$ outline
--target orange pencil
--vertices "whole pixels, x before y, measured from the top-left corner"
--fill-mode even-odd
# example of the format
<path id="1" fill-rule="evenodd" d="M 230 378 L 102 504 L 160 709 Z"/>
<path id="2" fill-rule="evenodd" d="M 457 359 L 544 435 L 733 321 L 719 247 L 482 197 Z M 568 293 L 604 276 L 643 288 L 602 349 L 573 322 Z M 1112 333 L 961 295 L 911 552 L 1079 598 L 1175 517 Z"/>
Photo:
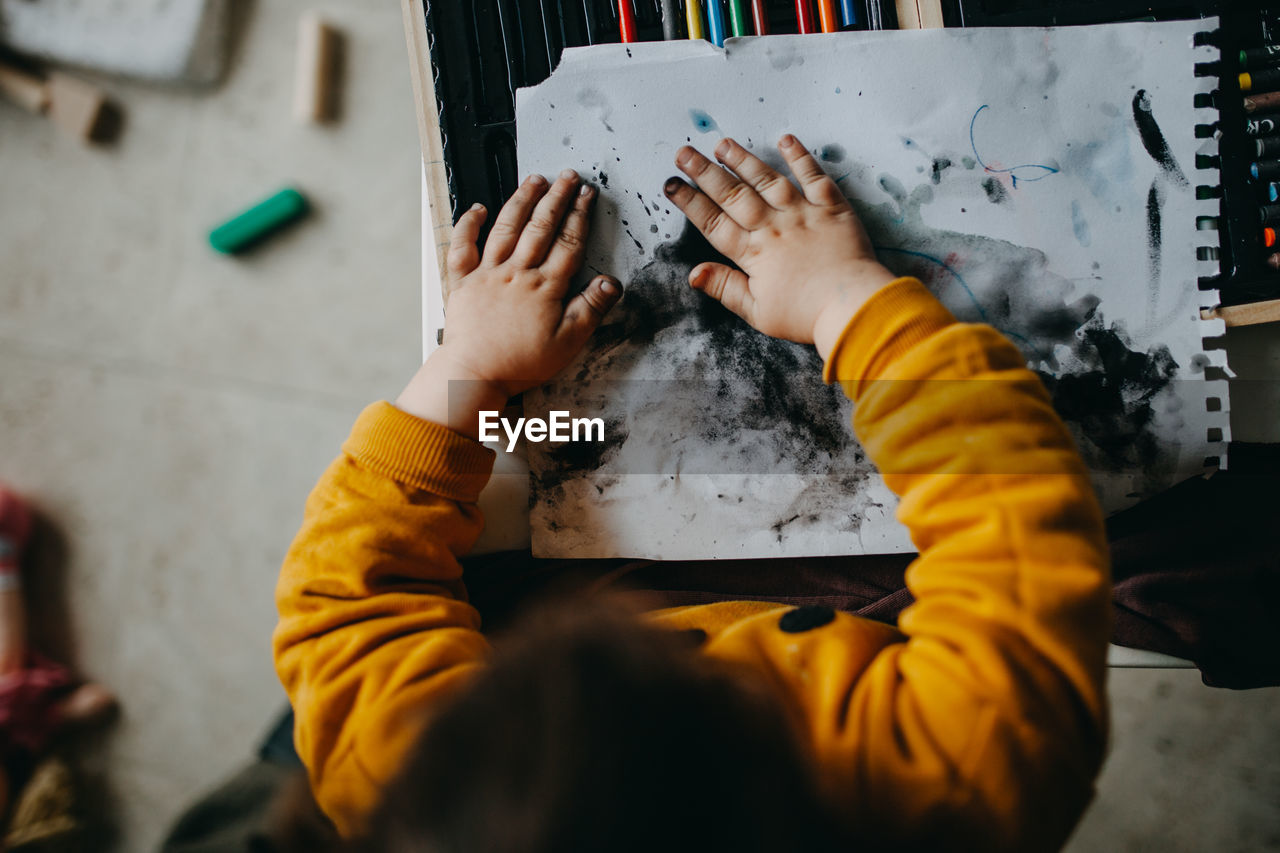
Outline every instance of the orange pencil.
<path id="1" fill-rule="evenodd" d="M 840 28 L 839 18 L 834 0 L 818 0 L 818 7 L 821 32 L 828 33 L 838 32 Z"/>

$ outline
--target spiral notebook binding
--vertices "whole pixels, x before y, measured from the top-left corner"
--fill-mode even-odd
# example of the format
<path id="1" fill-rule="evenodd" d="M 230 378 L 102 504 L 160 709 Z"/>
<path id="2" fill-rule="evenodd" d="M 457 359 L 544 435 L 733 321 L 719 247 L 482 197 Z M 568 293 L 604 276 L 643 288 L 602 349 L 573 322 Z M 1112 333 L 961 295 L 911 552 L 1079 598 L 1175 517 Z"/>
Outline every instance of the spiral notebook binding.
<path id="1" fill-rule="evenodd" d="M 1222 70 L 1216 19 L 1205 19 L 1209 28 L 1196 34 L 1192 40 L 1193 62 L 1193 100 L 1195 115 L 1194 135 L 1200 143 L 1197 147 L 1192 181 L 1196 190 L 1196 237 L 1193 251 L 1200 308 L 1212 308 L 1219 303 L 1217 284 L 1221 279 L 1219 218 L 1222 214 L 1218 143 L 1219 114 L 1216 107 Z M 1204 462 L 1206 469 L 1225 469 L 1227 465 L 1227 447 L 1230 440 L 1230 423 L 1226 379 L 1205 379 L 1204 384 L 1204 411 L 1206 426 L 1207 453 Z M 1225 322 L 1220 319 L 1200 319 L 1203 349 L 1197 358 L 1199 363 L 1226 376 L 1232 375 L 1220 340 L 1225 333 Z"/>

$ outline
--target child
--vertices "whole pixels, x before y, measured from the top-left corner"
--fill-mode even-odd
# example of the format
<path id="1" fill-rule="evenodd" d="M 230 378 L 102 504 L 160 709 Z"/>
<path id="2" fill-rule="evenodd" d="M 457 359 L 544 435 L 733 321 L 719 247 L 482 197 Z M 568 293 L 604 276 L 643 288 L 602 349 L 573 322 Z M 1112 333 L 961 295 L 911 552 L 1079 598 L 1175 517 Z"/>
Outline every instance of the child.
<path id="1" fill-rule="evenodd" d="M 733 601 L 650 613 L 643 628 L 616 614 L 545 617 L 493 658 L 476 611 L 467 604 L 461 563 L 484 523 L 475 505 L 494 455 L 476 441 L 479 410 L 500 410 L 510 396 L 545 382 L 570 361 L 621 294 L 617 281 L 602 276 L 568 299 L 569 280 L 580 267 L 594 190 L 566 171 L 552 185 L 535 175 L 502 208 L 481 255 L 475 244 L 485 212 L 476 205 L 458 221 L 447 264 L 460 286 L 451 295 L 446 339 L 395 402 L 368 407 L 314 492 L 279 581 L 275 661 L 298 717 L 296 743 L 319 803 L 342 834 L 383 850 L 819 849 L 856 837 L 863 847 L 1047 851 L 1061 846 L 1091 797 L 1106 738 L 1105 674 L 1109 581 L 1102 517 L 1071 438 L 1017 350 L 990 327 L 960 324 L 913 278 L 896 278 L 880 265 L 852 208 L 800 142 L 788 134 L 778 145 L 795 185 L 728 138 L 714 152 L 725 169 L 685 146 L 676 163 L 694 184 L 672 177 L 664 193 L 736 268 L 710 262 L 693 268 L 689 282 L 765 334 L 817 346 L 825 371 L 855 401 L 854 432 L 901 501 L 898 513 L 921 553 L 906 575 L 917 601 L 894 628 L 823 609 Z"/>

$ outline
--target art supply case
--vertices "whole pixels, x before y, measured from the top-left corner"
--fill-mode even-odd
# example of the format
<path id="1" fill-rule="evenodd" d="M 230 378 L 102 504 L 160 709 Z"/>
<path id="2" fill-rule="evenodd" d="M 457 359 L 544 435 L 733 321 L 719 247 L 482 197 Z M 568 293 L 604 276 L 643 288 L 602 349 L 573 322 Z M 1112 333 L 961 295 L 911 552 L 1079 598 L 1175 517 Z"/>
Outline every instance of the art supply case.
<path id="1" fill-rule="evenodd" d="M 469 3 L 423 0 L 453 217 L 477 200 L 496 211 L 517 185 L 515 90 L 540 83 L 555 69 L 564 48 L 620 40 L 616 0 L 475 0 Z M 1043 0 L 942 0 L 947 26 L 1064 26 L 1140 20 L 1168 20 L 1220 16 L 1222 26 L 1210 36 L 1222 52 L 1221 66 L 1199 68 L 1199 73 L 1220 78 L 1211 104 L 1219 110 L 1219 123 L 1196 128 L 1203 137 L 1218 136 L 1218 153 L 1191 168 L 1219 167 L 1221 181 L 1198 191 L 1220 198 L 1221 214 L 1216 223 L 1204 222 L 1202 227 L 1218 226 L 1219 250 L 1199 249 L 1200 261 L 1217 261 L 1218 272 L 1209 264 L 1201 264 L 1203 288 L 1216 289 L 1225 306 L 1280 298 L 1280 272 L 1267 266 L 1265 259 L 1280 247 L 1265 248 L 1259 206 L 1266 202 L 1267 183 L 1250 180 L 1249 165 L 1256 160 L 1253 138 L 1245 133 L 1246 115 L 1238 79 L 1240 50 L 1280 42 L 1280 1 L 1260 6 L 1221 0 L 1154 2 Z M 662 39 L 660 0 L 634 0 L 640 40 Z M 870 28 L 894 29 L 897 24 L 893 0 L 857 0 Z M 775 33 L 796 32 L 795 5 L 791 0 L 772 0 L 767 4 Z"/>

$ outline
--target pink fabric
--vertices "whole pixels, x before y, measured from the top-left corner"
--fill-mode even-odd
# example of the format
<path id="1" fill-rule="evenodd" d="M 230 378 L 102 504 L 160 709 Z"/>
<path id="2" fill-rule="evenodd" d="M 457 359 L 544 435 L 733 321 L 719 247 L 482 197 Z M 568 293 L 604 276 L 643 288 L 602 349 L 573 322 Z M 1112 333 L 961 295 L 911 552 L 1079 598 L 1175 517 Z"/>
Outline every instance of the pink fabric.
<path id="1" fill-rule="evenodd" d="M 20 558 L 30 534 L 32 523 L 31 513 L 25 502 L 12 491 L 0 483 L 0 574 L 17 572 Z"/>
<path id="2" fill-rule="evenodd" d="M 34 754 L 43 750 L 61 723 L 61 716 L 56 704 L 76 684 L 67 668 L 30 651 L 25 666 L 18 670 L 0 676 L 0 755 L 7 756 L 16 751 Z"/>

